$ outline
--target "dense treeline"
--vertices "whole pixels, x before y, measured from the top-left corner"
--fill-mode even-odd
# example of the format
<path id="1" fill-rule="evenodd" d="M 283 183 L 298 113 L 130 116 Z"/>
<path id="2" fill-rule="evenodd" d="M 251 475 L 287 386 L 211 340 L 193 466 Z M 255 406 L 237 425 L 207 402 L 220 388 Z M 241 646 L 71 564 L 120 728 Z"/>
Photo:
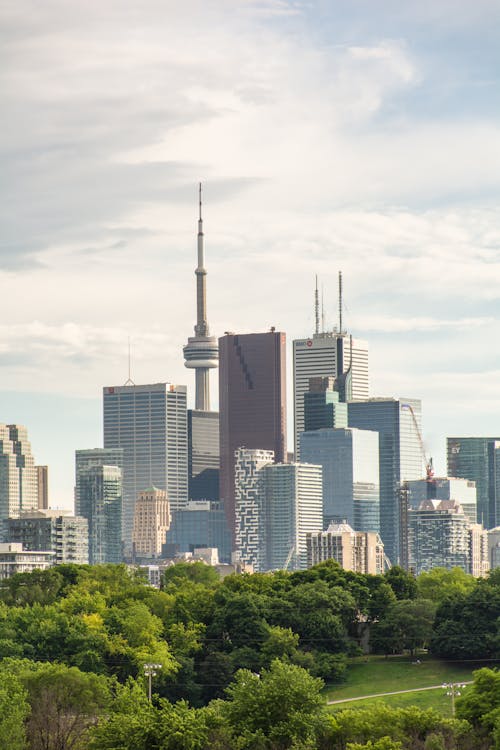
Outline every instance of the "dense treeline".
<path id="1" fill-rule="evenodd" d="M 366 576 L 345 571 L 331 561 L 306 571 L 232 576 L 220 581 L 214 570 L 200 563 L 182 563 L 166 570 L 161 591 L 146 585 L 140 571 L 130 571 L 124 566 L 64 566 L 14 577 L 0 584 L 0 710 L 1 726 L 0 747 L 64 750 L 71 747 L 142 749 L 185 748 L 349 748 L 370 747 L 377 750 L 404 748 L 467 748 L 500 747 L 499 721 L 493 699 L 475 704 L 468 697 L 463 722 L 448 722 L 434 713 L 381 708 L 327 714 L 320 692 L 324 682 L 341 682 L 349 655 L 359 654 L 366 645 L 383 654 L 428 647 L 439 657 L 458 659 L 494 659 L 500 657 L 500 570 L 479 582 L 460 571 L 435 570 L 416 579 L 396 567 L 381 576 Z M 148 702 L 143 667 L 148 661 L 163 665 L 153 681 L 154 702 Z M 490 692 L 500 691 L 495 671 L 492 678 L 481 676 L 483 693 L 488 679 Z"/>

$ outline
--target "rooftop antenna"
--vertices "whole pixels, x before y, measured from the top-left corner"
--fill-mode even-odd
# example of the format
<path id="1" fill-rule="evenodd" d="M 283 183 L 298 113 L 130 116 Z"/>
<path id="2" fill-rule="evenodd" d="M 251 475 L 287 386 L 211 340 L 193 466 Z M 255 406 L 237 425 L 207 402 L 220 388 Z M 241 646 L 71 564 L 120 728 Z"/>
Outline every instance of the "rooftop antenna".
<path id="1" fill-rule="evenodd" d="M 315 334 L 318 335 L 319 333 L 319 306 L 318 283 L 318 277 L 316 273 L 315 282 Z"/>
<path id="2" fill-rule="evenodd" d="M 338 281 L 339 306 L 339 331 L 340 335 L 343 331 L 342 312 L 342 272 L 339 270 Z"/>
<path id="3" fill-rule="evenodd" d="M 126 386 L 135 385 L 135 383 L 131 378 L 131 351 L 130 336 L 128 336 L 128 378 L 124 385 Z"/>
<path id="4" fill-rule="evenodd" d="M 324 302 L 324 290 L 323 285 L 322 283 L 321 292 L 321 315 L 322 333 L 326 332 L 325 331 L 325 323 Z"/>

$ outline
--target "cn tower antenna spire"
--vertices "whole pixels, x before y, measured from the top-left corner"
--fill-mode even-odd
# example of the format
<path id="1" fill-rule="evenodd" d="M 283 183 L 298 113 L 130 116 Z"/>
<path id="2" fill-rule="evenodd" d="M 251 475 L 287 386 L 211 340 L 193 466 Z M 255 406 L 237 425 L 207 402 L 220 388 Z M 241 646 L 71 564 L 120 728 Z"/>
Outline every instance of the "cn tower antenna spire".
<path id="1" fill-rule="evenodd" d="M 195 369 L 196 381 L 196 392 L 195 409 L 200 410 L 210 411 L 209 376 L 209 369 L 218 367 L 218 347 L 216 338 L 210 335 L 207 317 L 206 288 L 206 278 L 207 272 L 204 266 L 204 241 L 202 211 L 202 184 L 200 181 L 198 192 L 199 211 L 197 241 L 197 266 L 195 270 L 196 282 L 196 303 L 197 311 L 194 329 L 194 337 L 190 337 L 187 344 L 184 348 L 185 366 Z"/>

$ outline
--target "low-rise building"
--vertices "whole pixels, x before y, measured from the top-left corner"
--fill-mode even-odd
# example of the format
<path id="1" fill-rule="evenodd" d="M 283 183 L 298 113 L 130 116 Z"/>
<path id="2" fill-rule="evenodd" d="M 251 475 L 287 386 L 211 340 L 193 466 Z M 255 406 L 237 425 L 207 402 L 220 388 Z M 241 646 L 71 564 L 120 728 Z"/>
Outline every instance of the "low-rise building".
<path id="1" fill-rule="evenodd" d="M 54 553 L 50 551 L 32 551 L 24 550 L 22 543 L 0 543 L 0 580 L 9 578 L 18 573 L 30 573 L 38 569 L 46 570 L 54 564 Z"/>
<path id="2" fill-rule="evenodd" d="M 331 523 L 326 531 L 307 534 L 307 567 L 312 566 L 330 559 L 337 561 L 343 569 L 365 574 L 382 574 L 384 570 L 384 548 L 380 535 L 376 532 L 365 532 L 355 531 L 347 522 L 341 523 Z"/>
<path id="3" fill-rule="evenodd" d="M 69 515 L 68 511 L 52 509 L 25 512 L 18 518 L 12 518 L 4 520 L 4 534 L 6 542 L 21 543 L 25 551 L 49 551 L 54 553 L 54 564 L 70 563 L 79 564 L 88 564 L 89 560 L 88 549 L 88 522 L 86 518 Z"/>

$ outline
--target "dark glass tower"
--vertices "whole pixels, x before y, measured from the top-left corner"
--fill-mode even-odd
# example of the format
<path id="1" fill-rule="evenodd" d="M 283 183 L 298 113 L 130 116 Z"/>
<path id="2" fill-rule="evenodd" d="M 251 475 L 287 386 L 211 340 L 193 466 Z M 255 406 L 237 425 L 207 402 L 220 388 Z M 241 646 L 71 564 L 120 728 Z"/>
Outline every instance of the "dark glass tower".
<path id="1" fill-rule="evenodd" d="M 210 411 L 188 410 L 188 460 L 189 500 L 204 500 L 219 501 L 219 413 Z"/>
<path id="2" fill-rule="evenodd" d="M 487 528 L 493 528 L 500 523 L 500 438 L 490 437 L 448 437 L 447 442 L 447 468 L 448 476 L 468 479 L 476 482 L 477 498 L 477 520 Z"/>
<path id="3" fill-rule="evenodd" d="M 276 464 L 286 462 L 286 334 L 272 330 L 267 333 L 237 335 L 230 333 L 219 339 L 220 366 L 219 387 L 220 433 L 220 497 L 223 502 L 229 527 L 234 535 L 235 509 L 235 451 L 241 447 L 273 450 Z"/>

